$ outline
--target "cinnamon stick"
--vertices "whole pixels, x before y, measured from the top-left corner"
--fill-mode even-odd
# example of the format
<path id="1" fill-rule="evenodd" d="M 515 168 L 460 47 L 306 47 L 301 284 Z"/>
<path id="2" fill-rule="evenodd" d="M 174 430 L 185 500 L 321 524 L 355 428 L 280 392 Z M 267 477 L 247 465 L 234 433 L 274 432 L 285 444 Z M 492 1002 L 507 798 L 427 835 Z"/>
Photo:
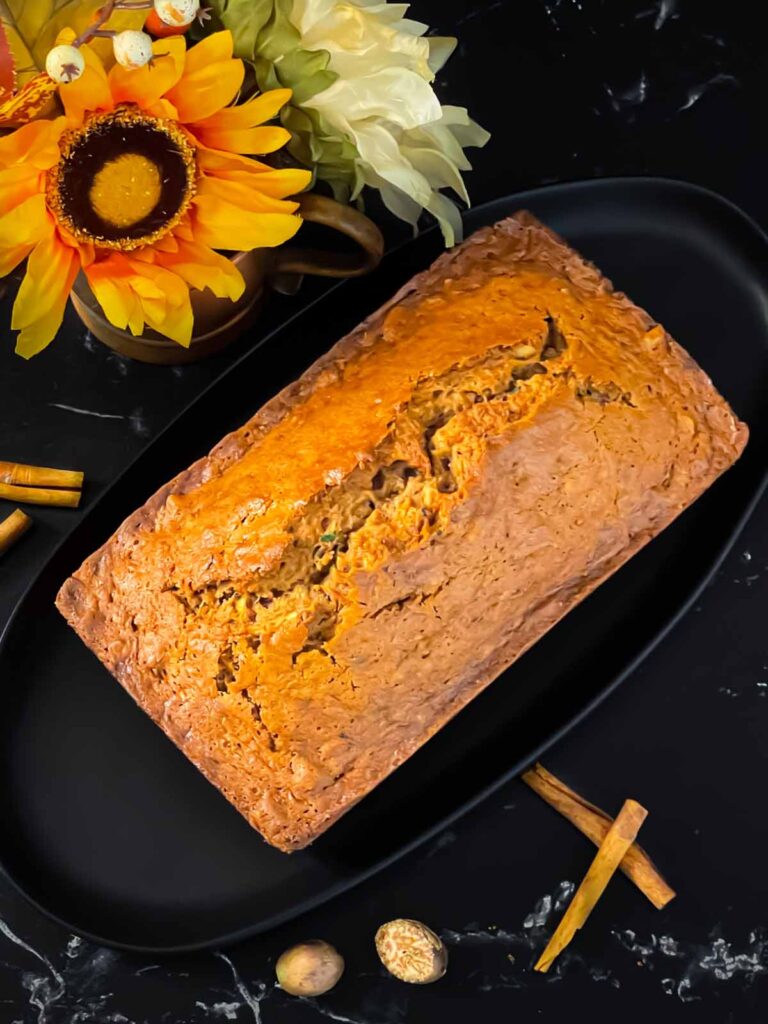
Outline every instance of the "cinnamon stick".
<path id="1" fill-rule="evenodd" d="M 634 800 L 625 801 L 617 817 L 610 827 L 582 882 L 576 891 L 561 920 L 534 968 L 537 972 L 546 972 L 557 957 L 571 941 L 576 933 L 585 923 L 634 840 L 647 815 L 647 810 Z"/>
<path id="2" fill-rule="evenodd" d="M 0 523 L 0 555 L 9 549 L 29 528 L 32 524 L 32 519 L 19 509 L 17 509 Z"/>
<path id="3" fill-rule="evenodd" d="M 0 483 L 0 498 L 16 502 L 65 507 L 77 507 L 80 501 L 81 491 L 39 488 Z"/>
<path id="4" fill-rule="evenodd" d="M 538 763 L 522 775 L 522 780 L 551 806 L 563 816 L 597 846 L 601 845 L 614 820 L 604 811 L 579 795 Z M 638 887 L 657 909 L 663 909 L 677 894 L 667 883 L 642 847 L 635 843 L 627 851 L 620 865 L 622 872 Z"/>
<path id="5" fill-rule="evenodd" d="M 5 483 L 13 485 L 42 487 L 47 488 L 60 488 L 78 490 L 82 488 L 84 475 L 81 471 L 64 470 L 0 461 L 0 483 Z"/>

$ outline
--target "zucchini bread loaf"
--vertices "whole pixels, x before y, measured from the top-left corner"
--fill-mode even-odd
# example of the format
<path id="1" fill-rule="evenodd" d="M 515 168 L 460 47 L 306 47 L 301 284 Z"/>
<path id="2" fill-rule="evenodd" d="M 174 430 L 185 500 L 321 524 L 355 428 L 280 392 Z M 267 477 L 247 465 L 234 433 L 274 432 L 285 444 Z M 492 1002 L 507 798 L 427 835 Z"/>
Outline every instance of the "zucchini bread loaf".
<path id="1" fill-rule="evenodd" d="M 270 843 L 286 852 L 304 847 L 382 780 L 566 613 L 680 513 L 739 456 L 748 433 L 702 371 L 665 331 L 532 216 L 523 212 L 479 233 L 441 258 L 209 454 L 153 496 L 62 586 L 57 603 L 63 615 L 147 713 Z"/>

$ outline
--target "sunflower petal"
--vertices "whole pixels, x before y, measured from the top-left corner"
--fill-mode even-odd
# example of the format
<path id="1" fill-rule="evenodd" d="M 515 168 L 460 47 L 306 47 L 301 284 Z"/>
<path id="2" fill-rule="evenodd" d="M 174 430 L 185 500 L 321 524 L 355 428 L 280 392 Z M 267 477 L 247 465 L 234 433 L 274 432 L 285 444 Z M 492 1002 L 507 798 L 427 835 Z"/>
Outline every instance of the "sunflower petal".
<path id="1" fill-rule="evenodd" d="M 191 342 L 193 319 L 188 285 L 180 275 L 160 266 L 116 253 L 87 269 L 86 274 L 92 290 L 110 322 L 122 329 L 129 328 L 134 335 L 142 334 L 145 324 L 159 333 L 185 346 Z"/>
<path id="2" fill-rule="evenodd" d="M 279 199 L 297 195 L 307 189 L 312 180 L 311 172 L 296 168 L 271 170 L 258 173 L 250 173 L 238 170 L 207 175 L 208 180 L 232 182 L 257 189 L 264 195 Z"/>
<path id="3" fill-rule="evenodd" d="M 244 63 L 239 60 L 222 60 L 189 74 L 189 55 L 187 69 L 178 84 L 167 93 L 167 98 L 178 111 L 179 120 L 183 123 L 197 122 L 210 116 L 229 104 L 234 98 L 242 85 L 244 77 Z"/>
<path id="4" fill-rule="evenodd" d="M 121 329 L 126 328 L 137 303 L 130 288 L 125 279 L 115 274 L 111 276 L 105 264 L 109 264 L 109 260 L 98 264 L 94 264 L 84 271 L 89 285 L 103 312 L 110 323 Z"/>
<path id="5" fill-rule="evenodd" d="M 132 289 L 134 273 L 125 256 L 119 253 L 114 253 L 83 269 L 89 285 L 107 318 L 114 325 L 122 329 L 128 326 L 135 335 L 141 334 L 144 328 L 144 323 L 140 301 Z"/>
<path id="6" fill-rule="evenodd" d="M 156 40 L 153 45 L 154 59 L 151 65 L 135 69 L 127 69 L 116 63 L 110 71 L 108 79 L 112 97 L 115 103 L 126 102 L 135 103 L 145 109 L 157 102 L 178 83 L 182 76 L 185 66 L 185 43 L 182 37 Z"/>
<path id="7" fill-rule="evenodd" d="M 179 242 L 177 254 L 166 253 L 158 254 L 158 263 L 177 274 L 192 287 L 201 291 L 207 287 L 218 297 L 237 301 L 242 295 L 245 289 L 245 282 L 239 270 L 231 260 L 207 247 L 191 242 Z"/>
<path id="8" fill-rule="evenodd" d="M 198 166 L 205 175 L 246 184 L 252 183 L 266 194 L 279 198 L 298 194 L 308 188 L 312 181 L 312 172 L 299 168 L 288 168 L 276 169 L 251 157 L 245 157 L 233 152 L 224 152 L 198 144 L 197 151 Z"/>
<path id="9" fill-rule="evenodd" d="M 296 215 L 281 213 L 251 213 L 215 196 L 197 196 L 193 209 L 191 220 L 195 241 L 212 249 L 249 250 L 261 247 L 274 247 L 293 237 L 301 225 L 301 219 Z"/>
<path id="10" fill-rule="evenodd" d="M 237 130 L 209 128 L 196 125 L 194 129 L 196 135 L 204 145 L 210 148 L 246 154 L 266 154 L 278 150 L 290 140 L 290 134 L 286 129 L 276 126 L 257 127 Z"/>
<path id="11" fill-rule="evenodd" d="M 212 177 L 202 178 L 197 195 L 192 203 L 205 196 L 213 196 L 222 199 L 243 210 L 258 213 L 294 213 L 298 207 L 298 202 L 274 198 L 262 192 L 259 187 L 258 179 L 245 183 L 236 182 Z"/>
<path id="12" fill-rule="evenodd" d="M 164 97 L 154 102 L 146 104 L 145 109 L 147 113 L 160 118 L 164 118 L 176 121 L 178 120 L 178 112 L 171 102 Z"/>
<path id="13" fill-rule="evenodd" d="M 105 70 L 102 62 L 89 46 L 85 45 L 80 48 L 85 61 L 85 68 L 81 76 L 76 81 L 59 86 L 59 92 L 68 120 L 81 123 L 86 111 L 103 110 L 111 110 L 114 105 Z"/>
<path id="14" fill-rule="evenodd" d="M 65 118 L 58 118 L 52 121 L 45 120 L 33 121 L 0 139 L 0 167 L 7 167 L 17 164 L 22 164 L 42 170 L 46 170 L 55 164 L 60 156 L 58 141 L 66 126 Z"/>
<path id="15" fill-rule="evenodd" d="M 231 32 L 225 30 L 207 36 L 188 51 L 186 57 L 186 74 L 192 74 L 205 69 L 212 64 L 231 59 L 234 51 L 234 41 Z"/>
<path id="16" fill-rule="evenodd" d="M 210 148 L 199 142 L 197 149 L 198 166 L 204 171 L 219 172 L 239 170 L 251 173 L 262 171 L 272 170 L 271 166 L 256 160 L 252 157 L 242 156 L 236 153 L 222 151 Z"/>
<path id="17" fill-rule="evenodd" d="M 0 250 L 0 277 L 4 277 L 12 272 L 29 254 L 32 250 L 32 246 L 28 245 L 22 245 Z"/>
<path id="18" fill-rule="evenodd" d="M 0 171 L 0 215 L 8 212 L 12 209 L 31 197 L 44 191 L 44 183 L 41 179 L 41 171 L 22 165 L 16 165 Z"/>
<path id="19" fill-rule="evenodd" d="M 156 331 L 186 348 L 191 344 L 194 323 L 194 319 L 188 292 L 186 302 L 179 306 L 168 308 L 162 318 L 156 318 L 147 310 L 146 319 L 149 326 Z"/>
<path id="20" fill-rule="evenodd" d="M 16 352 L 24 358 L 29 358 L 44 349 L 54 338 L 61 324 L 68 299 L 80 266 L 77 251 L 61 243 L 54 230 L 38 243 L 29 256 L 26 275 L 19 290 L 14 306 L 12 320 L 12 329 L 20 331 L 16 344 Z"/>
<path id="21" fill-rule="evenodd" d="M 275 89 L 261 94 L 240 105 L 226 107 L 201 122 L 199 126 L 209 129 L 226 130 L 235 130 L 252 128 L 274 118 L 290 99 L 293 92 L 289 89 Z"/>
<path id="22" fill-rule="evenodd" d="M 44 194 L 36 194 L 29 198 L 7 213 L 0 217 L 0 248 L 8 248 L 23 245 L 35 245 L 53 230 L 53 223 L 46 207 Z"/>

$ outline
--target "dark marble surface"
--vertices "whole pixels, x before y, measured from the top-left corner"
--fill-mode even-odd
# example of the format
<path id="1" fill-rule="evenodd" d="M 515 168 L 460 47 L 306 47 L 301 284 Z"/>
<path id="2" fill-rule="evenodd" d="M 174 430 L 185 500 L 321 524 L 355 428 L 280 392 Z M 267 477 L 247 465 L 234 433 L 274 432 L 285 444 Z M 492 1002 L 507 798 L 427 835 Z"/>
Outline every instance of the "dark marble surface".
<path id="1" fill-rule="evenodd" d="M 530 970 L 564 898 L 590 862 L 590 847 L 518 782 L 510 784 L 434 841 L 352 892 L 295 922 L 232 949 L 167 960 L 144 959 L 93 946 L 47 921 L 0 879 L 0 1024 L 197 1024 L 220 1021 L 298 1024 L 326 1019 L 357 1024 L 440 1021 L 565 1020 L 570 1013 L 595 1020 L 764 1021 L 768 996 L 768 835 L 763 784 L 768 766 L 768 647 L 764 625 L 768 580 L 768 500 L 763 500 L 737 545 L 694 609 L 620 690 L 547 755 L 548 766 L 609 809 L 630 792 L 652 809 L 643 839 L 681 894 L 666 910 L 657 913 L 622 879 L 616 881 L 584 930 L 547 978 Z M 468 182 L 476 202 L 547 181 L 616 174 L 653 173 L 685 178 L 721 191 L 768 227 L 768 154 L 764 139 L 766 17 L 742 3 L 710 5 L 699 0 L 501 0 L 467 3 L 420 0 L 411 11 L 441 32 L 460 34 L 461 44 L 441 82 L 445 99 L 465 103 L 494 134 Z M 28 365 L 14 357 L 7 330 L 0 355 L 0 457 L 76 465 L 87 471 L 87 505 L 201 388 L 255 341 L 251 336 L 222 357 L 184 370 L 155 369 L 124 361 L 88 338 L 70 313 L 58 343 Z M 379 922 L 396 914 L 424 919 L 442 934 L 452 953 L 447 979 L 429 989 L 409 988 L 383 975 L 371 941 Z M 273 960 L 289 943 L 310 936 L 323 936 L 343 950 L 349 966 L 343 984 L 322 1000 L 294 1001 L 273 987 Z M 0 563 L 0 622 L 79 512 L 40 510 L 35 531 Z M 277 299 L 259 328 L 261 334 L 296 307 L 296 300 Z M 403 236 L 392 224 L 390 241 Z"/>

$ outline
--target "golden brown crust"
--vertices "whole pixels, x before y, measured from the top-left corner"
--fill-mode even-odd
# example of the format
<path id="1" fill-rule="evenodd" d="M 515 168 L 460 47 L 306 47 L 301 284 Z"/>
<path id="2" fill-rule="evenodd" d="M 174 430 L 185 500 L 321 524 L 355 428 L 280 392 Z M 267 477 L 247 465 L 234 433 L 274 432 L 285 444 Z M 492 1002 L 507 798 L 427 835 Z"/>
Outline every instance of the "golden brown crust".
<path id="1" fill-rule="evenodd" d="M 57 601 L 62 613 L 135 699 L 269 841 L 285 851 L 305 846 L 394 769 L 570 609 L 671 521 L 740 455 L 747 433 L 701 370 L 653 321 L 532 216 L 524 212 L 479 233 L 440 259 L 205 457 L 162 489 L 64 584 Z"/>

